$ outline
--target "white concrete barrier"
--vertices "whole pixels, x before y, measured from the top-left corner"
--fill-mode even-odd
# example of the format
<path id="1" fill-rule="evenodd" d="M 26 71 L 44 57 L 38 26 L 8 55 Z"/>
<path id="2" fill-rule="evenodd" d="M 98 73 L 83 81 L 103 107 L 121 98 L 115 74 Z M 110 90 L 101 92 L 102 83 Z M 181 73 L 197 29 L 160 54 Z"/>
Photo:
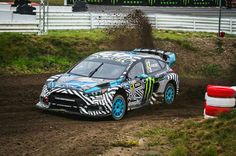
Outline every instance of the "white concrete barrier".
<path id="1" fill-rule="evenodd" d="M 11 9 L 11 5 L 7 3 L 1 2 L 0 3 L 0 11 L 9 11 Z"/>

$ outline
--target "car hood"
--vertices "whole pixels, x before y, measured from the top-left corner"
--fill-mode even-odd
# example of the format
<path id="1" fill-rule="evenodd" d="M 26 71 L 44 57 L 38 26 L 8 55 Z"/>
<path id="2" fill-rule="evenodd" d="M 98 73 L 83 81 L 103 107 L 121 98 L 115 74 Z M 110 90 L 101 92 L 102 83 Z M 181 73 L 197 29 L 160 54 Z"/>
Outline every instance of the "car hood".
<path id="1" fill-rule="evenodd" d="M 115 80 L 101 79 L 96 78 L 84 77 L 76 75 L 70 74 L 63 74 L 61 77 L 54 82 L 55 83 L 54 87 L 66 88 L 69 89 L 86 90 L 94 87 L 105 86 L 109 84 L 111 82 Z"/>

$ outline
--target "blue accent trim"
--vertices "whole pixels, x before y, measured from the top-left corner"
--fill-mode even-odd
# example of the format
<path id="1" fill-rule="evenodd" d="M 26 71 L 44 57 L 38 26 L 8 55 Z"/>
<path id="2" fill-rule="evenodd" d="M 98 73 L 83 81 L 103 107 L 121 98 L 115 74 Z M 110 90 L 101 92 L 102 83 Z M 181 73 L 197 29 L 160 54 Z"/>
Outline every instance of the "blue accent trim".
<path id="1" fill-rule="evenodd" d="M 53 89 L 56 85 L 57 84 L 53 81 L 49 82 L 47 85 L 47 89 L 49 90 Z"/>
<path id="2" fill-rule="evenodd" d="M 84 91 L 86 93 L 96 92 L 100 92 L 101 90 L 101 88 L 97 87 L 93 87 Z"/>
<path id="3" fill-rule="evenodd" d="M 93 85 L 97 83 L 95 82 L 83 82 L 76 80 L 72 80 L 68 81 L 61 83 L 58 87 L 68 88 L 71 87 L 78 89 L 82 88 L 87 85 Z"/>
<path id="4" fill-rule="evenodd" d="M 147 74 L 140 74 L 142 75 L 137 75 L 136 77 L 141 79 L 145 79 L 149 77 Z"/>
<path id="5" fill-rule="evenodd" d="M 119 79 L 118 79 L 114 81 L 110 82 L 110 87 L 114 87 L 118 86 L 122 83 L 123 79 L 121 78 Z"/>
<path id="6" fill-rule="evenodd" d="M 174 100 L 174 95 L 175 97 L 174 92 L 174 88 L 172 86 L 168 86 L 167 90 L 166 88 L 165 96 L 165 100 L 167 104 L 172 104 Z"/>
<path id="7" fill-rule="evenodd" d="M 173 66 L 173 65 L 176 61 L 176 55 L 177 54 L 168 52 L 166 53 L 167 57 L 167 61 L 166 59 L 167 62 L 170 67 Z"/>
<path id="8" fill-rule="evenodd" d="M 125 111 L 125 103 L 123 98 L 118 97 L 117 96 L 114 100 L 112 108 L 112 114 L 114 118 L 118 120 L 119 119 L 124 115 Z"/>

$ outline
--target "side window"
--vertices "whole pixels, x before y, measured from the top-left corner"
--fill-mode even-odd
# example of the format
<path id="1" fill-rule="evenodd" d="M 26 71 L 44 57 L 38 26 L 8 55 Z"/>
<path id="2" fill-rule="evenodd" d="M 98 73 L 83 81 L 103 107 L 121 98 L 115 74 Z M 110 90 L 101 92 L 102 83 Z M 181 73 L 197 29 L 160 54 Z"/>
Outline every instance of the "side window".
<path id="1" fill-rule="evenodd" d="M 159 59 L 159 63 L 162 69 L 166 67 L 166 63 L 164 61 L 160 61 Z"/>
<path id="2" fill-rule="evenodd" d="M 144 69 L 143 64 L 144 63 L 140 62 L 138 63 L 132 68 L 128 74 L 128 77 L 132 79 L 136 78 L 134 77 L 136 76 L 144 73 Z"/>
<path id="3" fill-rule="evenodd" d="M 146 59 L 145 62 L 145 64 L 147 71 L 148 74 L 155 72 L 156 72 L 162 69 L 162 67 L 160 65 L 157 60 L 153 59 Z"/>

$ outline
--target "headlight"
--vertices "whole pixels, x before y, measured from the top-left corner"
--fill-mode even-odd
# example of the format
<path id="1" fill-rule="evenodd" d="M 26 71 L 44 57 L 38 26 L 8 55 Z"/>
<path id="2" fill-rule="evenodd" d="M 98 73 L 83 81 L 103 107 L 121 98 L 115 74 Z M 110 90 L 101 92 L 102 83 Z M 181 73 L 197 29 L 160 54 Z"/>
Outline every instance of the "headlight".
<path id="1" fill-rule="evenodd" d="M 41 92 L 40 96 L 43 97 L 47 94 L 48 90 L 46 85 L 44 85 Z"/>

